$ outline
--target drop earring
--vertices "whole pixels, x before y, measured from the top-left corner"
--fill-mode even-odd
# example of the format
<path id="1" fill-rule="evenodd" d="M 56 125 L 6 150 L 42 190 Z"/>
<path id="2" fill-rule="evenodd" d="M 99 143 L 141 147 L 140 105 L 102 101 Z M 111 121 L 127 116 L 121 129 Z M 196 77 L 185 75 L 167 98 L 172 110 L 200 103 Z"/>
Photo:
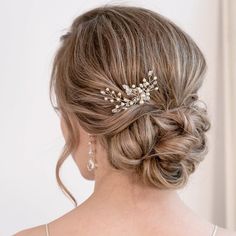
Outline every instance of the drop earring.
<path id="1" fill-rule="evenodd" d="M 89 157 L 87 165 L 87 169 L 90 171 L 92 171 L 97 167 L 97 163 L 96 163 L 94 158 L 95 156 L 95 152 L 92 147 L 92 143 L 94 142 L 91 137 L 93 136 L 91 134 L 87 134 L 89 135 L 89 140 L 88 144 L 89 148 L 88 155 Z"/>

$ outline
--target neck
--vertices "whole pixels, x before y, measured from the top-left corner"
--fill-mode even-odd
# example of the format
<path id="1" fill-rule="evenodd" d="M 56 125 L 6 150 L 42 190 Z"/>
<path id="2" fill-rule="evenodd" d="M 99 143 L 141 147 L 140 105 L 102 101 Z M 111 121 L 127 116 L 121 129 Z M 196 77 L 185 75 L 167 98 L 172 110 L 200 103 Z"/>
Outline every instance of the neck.
<path id="1" fill-rule="evenodd" d="M 101 174 L 97 174 L 95 178 L 95 182 L 94 191 L 90 198 L 98 200 L 103 203 L 107 206 L 117 208 L 117 207 L 125 209 L 130 208 L 142 210 L 154 209 L 159 211 L 164 211 L 169 209 L 172 211 L 179 208 L 185 206 L 175 190 L 161 190 L 154 187 L 147 186 L 137 181 L 134 181 L 130 174 L 121 171 L 114 170 Z"/>

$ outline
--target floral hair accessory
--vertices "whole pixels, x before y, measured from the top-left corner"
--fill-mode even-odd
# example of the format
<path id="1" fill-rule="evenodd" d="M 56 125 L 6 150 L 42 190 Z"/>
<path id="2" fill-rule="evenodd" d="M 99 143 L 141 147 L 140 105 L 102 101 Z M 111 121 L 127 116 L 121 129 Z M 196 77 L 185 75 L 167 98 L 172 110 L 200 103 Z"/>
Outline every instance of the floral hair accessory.
<path id="1" fill-rule="evenodd" d="M 130 88 L 128 85 L 124 84 L 122 86 L 125 90 L 126 94 L 129 96 L 133 96 L 132 98 L 122 97 L 120 92 L 116 94 L 115 91 L 111 90 L 108 88 L 105 89 L 105 91 L 101 90 L 100 91 L 101 94 L 105 95 L 103 100 L 109 100 L 111 103 L 118 102 L 118 104 L 116 104 L 114 109 L 112 109 L 112 113 L 116 113 L 122 110 L 122 109 L 126 110 L 129 107 L 136 104 L 142 104 L 150 100 L 150 92 L 153 90 L 157 90 L 160 88 L 156 85 L 157 83 L 157 78 L 155 75 L 153 78 L 153 71 L 151 70 L 149 71 L 148 72 L 148 79 L 144 78 L 143 79 L 143 83 L 140 83 L 139 86 L 134 85 L 134 83 Z"/>

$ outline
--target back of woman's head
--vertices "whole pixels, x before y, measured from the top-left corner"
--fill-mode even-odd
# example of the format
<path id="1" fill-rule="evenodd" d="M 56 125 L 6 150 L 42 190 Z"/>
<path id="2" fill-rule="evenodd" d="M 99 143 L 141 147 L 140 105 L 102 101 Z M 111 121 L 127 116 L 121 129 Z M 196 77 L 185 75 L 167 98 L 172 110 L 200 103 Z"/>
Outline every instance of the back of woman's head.
<path id="1" fill-rule="evenodd" d="M 66 34 L 61 37 L 61 43 L 54 60 L 51 82 L 51 88 L 55 90 L 57 104 L 66 123 L 68 135 L 64 151 L 59 161 L 57 172 L 65 159 L 76 147 L 79 143 L 79 134 L 74 121 L 79 121 L 80 125 L 88 132 L 97 135 L 100 143 L 107 151 L 109 163 L 116 169 L 126 170 L 138 175 L 143 183 L 162 189 L 175 189 L 183 187 L 186 183 L 190 174 L 193 173 L 200 161 L 202 161 L 207 149 L 205 132 L 209 129 L 210 125 L 205 107 L 200 106 L 197 93 L 202 84 L 206 63 L 202 53 L 191 37 L 184 32 L 171 21 L 157 13 L 144 8 L 125 6 L 103 6 L 91 10 L 77 17 Z M 111 112 L 115 104 L 104 99 L 104 95 L 99 92 L 107 87 L 127 97 L 122 87 L 123 84 L 132 85 L 139 85 L 150 69 L 157 77 L 158 91 L 151 92 L 149 101 L 142 104 L 134 104 L 127 109 L 116 113 Z M 62 184 L 57 173 L 58 181 Z"/>

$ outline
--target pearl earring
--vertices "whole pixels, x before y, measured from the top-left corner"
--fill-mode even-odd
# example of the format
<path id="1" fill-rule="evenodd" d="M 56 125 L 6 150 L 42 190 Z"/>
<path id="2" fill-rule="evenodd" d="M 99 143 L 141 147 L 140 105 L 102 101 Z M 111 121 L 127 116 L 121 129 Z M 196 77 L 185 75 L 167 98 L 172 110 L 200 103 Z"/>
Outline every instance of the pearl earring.
<path id="1" fill-rule="evenodd" d="M 95 162 L 94 158 L 95 154 L 92 148 L 92 143 L 91 136 L 92 135 L 88 134 L 90 139 L 88 143 L 89 147 L 88 156 L 89 154 L 89 159 L 87 165 L 87 169 L 90 171 L 94 170 L 97 166 L 97 164 Z"/>

